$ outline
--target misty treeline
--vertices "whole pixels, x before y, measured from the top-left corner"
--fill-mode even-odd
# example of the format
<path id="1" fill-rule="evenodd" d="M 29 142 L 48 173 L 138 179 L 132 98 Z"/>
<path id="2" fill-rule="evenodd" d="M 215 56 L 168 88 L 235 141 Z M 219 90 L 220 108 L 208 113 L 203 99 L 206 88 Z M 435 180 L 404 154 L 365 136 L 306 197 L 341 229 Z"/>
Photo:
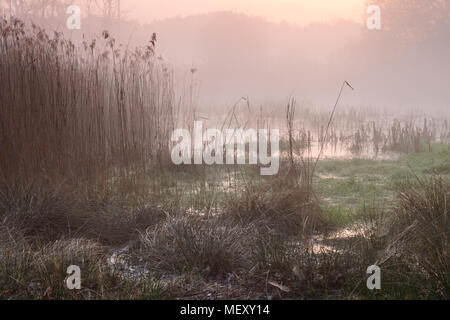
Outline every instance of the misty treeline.
<path id="1" fill-rule="evenodd" d="M 2 155 L 0 159 L 4 180 L 34 177 L 38 171 L 48 176 L 59 175 L 79 179 L 96 179 L 102 187 L 110 187 L 112 179 L 141 177 L 155 165 L 169 164 L 169 145 L 171 131 L 180 125 L 189 127 L 196 116 L 193 98 L 193 77 L 198 75 L 202 86 L 202 95 L 215 98 L 216 104 L 246 93 L 248 83 L 253 83 L 255 96 L 281 92 L 291 85 L 305 93 L 329 91 L 334 94 L 333 86 L 343 77 L 351 79 L 360 97 L 367 93 L 366 100 L 373 91 L 386 99 L 403 98 L 400 91 L 404 88 L 408 97 L 429 99 L 431 105 L 446 99 L 448 93 L 448 19 L 448 1 L 430 1 L 426 10 L 421 2 L 399 1 L 380 1 L 388 28 L 376 33 L 364 29 L 365 36 L 348 41 L 347 46 L 339 48 L 339 40 L 328 48 L 330 54 L 334 48 L 341 53 L 322 65 L 310 58 L 318 54 L 314 48 L 304 52 L 289 41 L 299 35 L 304 42 L 320 44 L 327 39 L 334 25 L 313 25 L 303 29 L 288 25 L 268 23 L 262 19 L 230 13 L 219 13 L 180 19 L 176 18 L 142 27 L 146 33 L 138 47 L 122 46 L 112 32 L 99 28 L 96 36 L 81 38 L 79 43 L 63 32 L 53 32 L 15 18 L 1 19 L 0 66 L 1 137 Z M 165 51 L 174 55 L 174 64 L 185 55 L 198 56 L 205 60 L 197 73 L 191 72 L 187 89 L 180 93 L 174 83 L 174 73 L 159 53 Z M 41 11 L 32 10 L 38 1 L 15 1 L 14 6 L 26 21 L 60 16 L 65 17 L 65 1 L 45 1 L 40 4 Z M 428 37 L 411 40 L 405 33 L 415 32 L 419 25 L 427 26 Z M 354 26 L 349 22 L 337 22 L 343 34 L 348 36 Z M 1 1 L 1 7 L 7 9 L 13 1 Z M 157 31 L 152 37 L 148 29 Z M 377 103 L 375 98 L 367 103 Z M 287 38 L 282 38 L 287 29 Z M 267 60 L 274 64 L 263 64 Z M 323 36 L 318 42 L 316 36 Z"/>
<path id="2" fill-rule="evenodd" d="M 34 18 L 56 18 L 60 17 L 66 13 L 67 8 L 75 3 L 69 0 L 1 0 L 0 4 L 5 13 L 23 18 L 27 17 Z M 83 0 L 77 1 L 76 5 L 81 5 L 85 11 L 87 16 L 94 15 L 100 15 L 110 19 L 115 18 L 120 18 L 120 0 Z"/>
<path id="3" fill-rule="evenodd" d="M 390 110 L 431 108 L 448 109 L 450 94 L 447 90 L 450 48 L 448 40 L 449 28 L 450 0 L 369 0 L 366 5 L 377 4 L 381 9 L 381 30 L 367 30 L 365 22 L 369 16 L 364 9 L 361 13 L 361 23 L 341 20 L 313 23 L 304 27 L 283 23 L 273 23 L 261 18 L 239 13 L 221 12 L 180 17 L 142 23 L 132 20 L 127 12 L 120 12 L 120 1 L 79 1 L 82 11 L 82 30 L 67 30 L 66 26 L 68 1 L 46 0 L 12 1 L 0 0 L 4 14 L 8 15 L 11 2 L 18 16 L 27 21 L 31 20 L 40 25 L 66 33 L 70 40 L 77 42 L 100 35 L 106 29 L 120 42 L 132 47 L 147 43 L 151 34 L 156 31 L 158 38 L 158 55 L 170 62 L 175 71 L 175 79 L 180 88 L 189 87 L 192 79 L 189 70 L 195 68 L 200 97 L 198 103 L 209 108 L 229 106 L 242 96 L 249 96 L 255 103 L 269 105 L 284 103 L 287 97 L 293 94 L 299 100 L 313 107 L 323 106 L 328 108 L 333 103 L 337 88 L 343 79 L 348 79 L 357 89 L 354 94 L 344 97 L 344 104 L 356 106 L 384 107 Z"/>
<path id="4" fill-rule="evenodd" d="M 425 37 L 430 33 L 434 32 L 441 27 L 448 26 L 450 22 L 450 1 L 446 0 L 434 0 L 430 1 L 416 0 L 368 0 L 368 4 L 374 4 L 380 6 L 383 16 L 383 20 L 384 28 L 393 34 L 395 37 L 404 41 Z"/>

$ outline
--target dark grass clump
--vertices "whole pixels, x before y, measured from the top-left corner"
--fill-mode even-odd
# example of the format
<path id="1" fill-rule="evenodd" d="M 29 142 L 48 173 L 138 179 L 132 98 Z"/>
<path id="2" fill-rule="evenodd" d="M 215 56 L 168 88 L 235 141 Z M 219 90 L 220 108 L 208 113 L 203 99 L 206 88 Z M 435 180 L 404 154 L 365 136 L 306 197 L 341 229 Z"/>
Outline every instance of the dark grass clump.
<path id="1" fill-rule="evenodd" d="M 130 198 L 125 201 L 106 194 L 94 194 L 86 192 L 77 192 L 65 185 L 53 185 L 44 181 L 25 184 L 20 183 L 16 184 L 9 184 L 3 183 L 0 189 L 0 226 L 19 230 L 28 241 L 45 243 L 68 237 L 82 237 L 100 242 L 109 245 L 118 245 L 137 238 L 139 230 L 143 231 L 149 226 L 155 224 L 165 217 L 160 209 L 148 204 L 137 203 L 133 204 Z"/>
<path id="2" fill-rule="evenodd" d="M 381 268 L 382 276 L 382 289 L 375 292 L 368 292 L 365 287 L 365 281 L 361 281 L 359 290 L 352 290 L 363 297 L 397 299 L 448 299 L 450 295 L 450 265 L 449 244 L 450 224 L 448 219 L 450 212 L 450 185 L 439 177 L 432 177 L 428 181 L 419 179 L 405 182 L 399 186 L 398 202 L 395 209 L 384 220 L 383 225 L 376 226 L 373 233 L 363 241 L 358 254 L 361 260 L 359 273 L 363 274 L 364 270 L 368 265 L 375 264 Z"/>
<path id="3" fill-rule="evenodd" d="M 236 224 L 247 225 L 251 223 L 263 226 L 268 226 L 277 233 L 289 236 L 299 236 L 307 238 L 315 231 L 320 230 L 324 230 L 331 227 L 324 217 L 322 212 L 312 192 L 312 188 L 307 184 L 295 182 L 290 182 L 290 179 L 278 178 L 274 178 L 259 184 L 248 183 L 241 192 L 229 195 L 224 211 L 219 218 Z"/>
<path id="4" fill-rule="evenodd" d="M 410 266 L 414 266 L 417 277 L 425 278 L 424 291 L 431 296 L 450 298 L 450 258 L 449 247 L 450 225 L 450 185 L 438 177 L 434 177 L 427 181 L 419 181 L 404 185 L 400 191 L 398 208 L 391 231 L 400 251 L 400 255 L 406 259 Z"/>
<path id="5" fill-rule="evenodd" d="M 165 221 L 153 228 L 149 228 L 141 237 L 144 253 L 152 267 L 177 273 L 193 271 L 208 276 L 220 276 L 229 273 L 245 264 L 245 257 L 243 247 L 246 243 L 248 231 L 244 228 L 220 223 L 215 218 L 205 220 L 201 217 L 177 214 L 168 216 Z"/>
<path id="6" fill-rule="evenodd" d="M 265 233 L 260 233 L 252 243 L 250 258 L 251 263 L 254 267 L 250 270 L 253 277 L 261 279 L 261 284 L 265 285 L 269 295 L 267 298 L 320 299 L 327 298 L 344 299 L 347 288 L 354 279 L 360 276 L 357 267 L 360 263 L 360 257 L 355 253 L 356 241 L 349 241 L 353 244 L 346 243 L 344 248 L 332 247 L 330 241 L 325 238 L 321 243 L 322 246 L 317 246 L 318 242 L 302 241 L 289 241 L 284 237 L 269 231 Z"/>
<path id="7" fill-rule="evenodd" d="M 50 243 L 39 248 L 33 248 L 25 242 L 18 244 L 14 238 L 10 238 L 8 243 L 14 242 L 14 248 L 3 243 L 0 249 L 0 288 L 1 286 L 0 298 L 17 299 L 58 299 L 65 298 L 78 299 L 87 298 L 90 290 L 69 290 L 65 287 L 66 269 L 73 264 L 78 265 L 83 270 L 82 279 L 84 288 L 91 288 L 102 292 L 108 282 L 106 278 L 110 276 L 107 268 L 102 267 L 103 250 L 101 246 L 92 241 L 80 239 L 74 239 L 66 241 L 61 240 Z M 9 230 L 5 228 L 0 229 L 4 232 Z"/>
<path id="8" fill-rule="evenodd" d="M 73 238 L 69 240 L 57 240 L 43 245 L 31 244 L 26 241 L 19 231 L 0 226 L 0 299 L 18 299 L 59 300 L 63 299 L 78 300 L 109 299 L 160 299 L 168 297 L 167 285 L 162 283 L 152 275 L 148 274 L 137 279 L 129 279 L 123 276 L 112 266 L 107 263 L 108 253 L 108 248 L 92 240 Z M 69 290 L 66 285 L 67 276 L 67 268 L 71 265 L 76 265 L 80 267 L 81 273 L 81 290 Z"/>

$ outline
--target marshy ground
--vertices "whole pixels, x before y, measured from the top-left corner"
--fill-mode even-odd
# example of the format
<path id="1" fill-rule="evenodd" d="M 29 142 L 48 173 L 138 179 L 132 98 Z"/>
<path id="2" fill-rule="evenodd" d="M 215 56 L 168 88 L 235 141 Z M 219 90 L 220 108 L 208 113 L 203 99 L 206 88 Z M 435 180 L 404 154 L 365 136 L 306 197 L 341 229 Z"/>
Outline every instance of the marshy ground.
<path id="1" fill-rule="evenodd" d="M 360 159 L 328 159 L 319 161 L 310 191 L 288 178 L 260 177 L 257 168 L 241 167 L 225 170 L 209 167 L 180 169 L 159 174 L 158 192 L 129 211 L 127 220 L 109 215 L 122 214 L 127 210 L 113 199 L 90 209 L 110 208 L 101 215 L 90 216 L 92 227 L 76 226 L 76 218 L 70 234 L 66 229 L 57 239 L 41 239 L 37 231 L 15 228 L 8 224 L 8 215 L 4 220 L 2 228 L 2 256 L 0 272 L 3 298 L 150 299 L 288 299 L 448 298 L 448 235 L 447 204 L 450 194 L 450 145 L 438 143 L 433 145 L 433 152 L 404 154 L 390 160 Z M 80 264 L 84 278 L 82 291 L 72 291 L 65 288 L 66 269 L 69 264 Z M 366 267 L 378 263 L 382 271 L 382 290 L 374 292 L 366 288 Z M 48 205 L 62 205 L 54 192 L 49 198 L 40 200 Z M 52 216 L 46 218 L 46 223 L 55 223 Z M 416 213 L 411 206 L 418 208 Z"/>
<path id="2" fill-rule="evenodd" d="M 170 161 L 170 135 L 177 126 L 189 129 L 198 113 L 191 104 L 179 105 L 173 95 L 171 73 L 155 56 L 155 43 L 125 54 L 109 35 L 78 47 L 57 33 L 53 37 L 35 25 L 29 31 L 20 20 L 2 20 L 0 24 L 0 84 L 1 109 L 0 128 L 0 299 L 275 299 L 448 299 L 450 294 L 448 237 L 450 229 L 450 126 L 446 118 L 434 119 L 422 114 L 415 118 L 387 118 L 355 110 L 337 112 L 329 128 L 329 111 L 296 109 L 293 99 L 288 105 L 255 111 L 247 100 L 242 108 L 233 107 L 218 119 L 226 126 L 265 128 L 277 126 L 283 132 L 280 143 L 282 157 L 278 175 L 262 177 L 258 165 L 226 166 L 189 165 L 175 166 Z M 371 291 L 366 288 L 367 268 L 375 264 L 382 270 L 382 290 Z M 71 265 L 79 265 L 83 284 L 79 291 L 66 288 L 67 269 Z M 316 163 L 314 151 L 320 145 L 341 151 L 335 156 L 327 151 Z"/>

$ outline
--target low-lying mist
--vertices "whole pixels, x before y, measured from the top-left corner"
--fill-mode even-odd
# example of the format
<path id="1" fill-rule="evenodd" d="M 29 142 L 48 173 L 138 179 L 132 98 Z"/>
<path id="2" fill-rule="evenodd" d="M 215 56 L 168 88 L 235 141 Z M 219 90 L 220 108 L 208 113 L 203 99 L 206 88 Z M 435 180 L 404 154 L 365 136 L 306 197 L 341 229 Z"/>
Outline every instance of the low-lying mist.
<path id="1" fill-rule="evenodd" d="M 384 20 L 386 28 L 379 30 L 368 30 L 365 24 L 343 20 L 315 23 L 302 27 L 291 24 L 269 22 L 263 18 L 232 12 L 220 12 L 159 20 L 144 24 L 128 20 L 108 19 L 94 15 L 82 18 L 82 29 L 69 31 L 65 26 L 66 14 L 62 13 L 49 17 L 27 16 L 30 20 L 64 32 L 68 38 L 76 42 L 101 36 L 103 30 L 107 29 L 126 49 L 148 43 L 154 31 L 157 36 L 156 54 L 174 69 L 178 97 L 189 91 L 195 94 L 196 103 L 208 110 L 229 107 L 242 97 L 248 97 L 255 105 L 284 106 L 291 95 L 306 106 L 329 108 L 333 103 L 341 82 L 346 79 L 355 87 L 355 91 L 343 97 L 342 104 L 357 107 L 361 106 L 392 111 L 403 110 L 449 110 L 450 93 L 447 89 L 450 79 L 450 64 L 449 25 L 447 20 L 438 21 L 428 30 L 406 21 L 403 25 L 400 20 L 393 28 L 389 16 Z M 417 36 L 405 37 L 405 30 Z M 420 19 L 432 19 L 428 16 Z"/>

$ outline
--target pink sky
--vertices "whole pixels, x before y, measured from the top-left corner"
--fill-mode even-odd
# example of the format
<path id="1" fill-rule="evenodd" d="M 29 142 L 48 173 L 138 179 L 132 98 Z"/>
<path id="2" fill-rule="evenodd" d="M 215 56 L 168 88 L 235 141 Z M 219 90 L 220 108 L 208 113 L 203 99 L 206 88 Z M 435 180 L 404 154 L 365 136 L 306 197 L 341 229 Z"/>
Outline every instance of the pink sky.
<path id="1" fill-rule="evenodd" d="M 314 21 L 325 21 L 333 19 L 345 19 L 360 20 L 364 13 L 364 6 L 365 0 L 122 0 L 122 8 L 128 18 L 135 18 L 142 22 L 150 22 L 156 19 L 162 19 L 177 16 L 181 16 L 218 11 L 233 11 L 246 13 L 250 15 L 262 16 L 271 21 L 279 22 L 283 20 L 293 24 L 304 25 Z"/>

